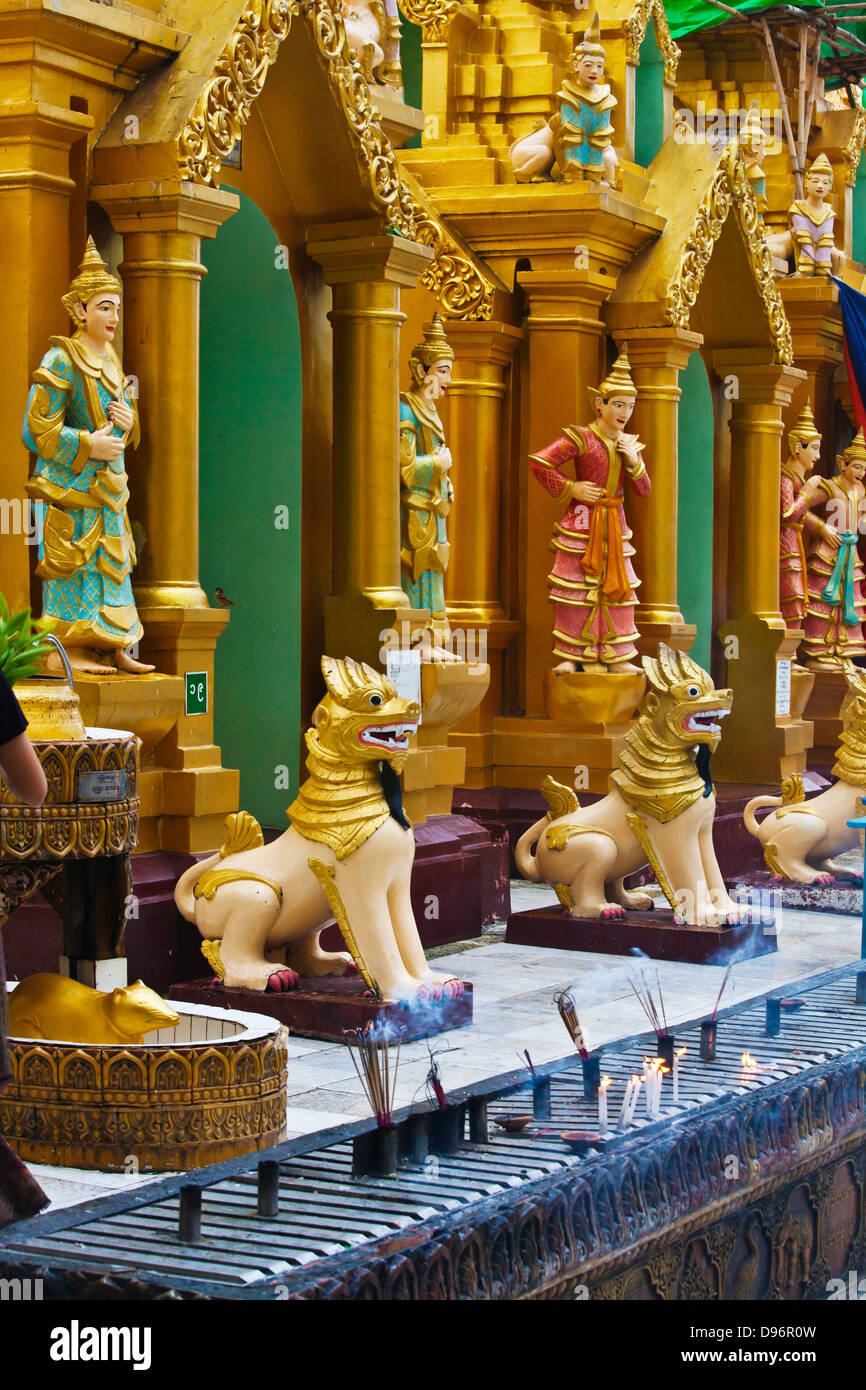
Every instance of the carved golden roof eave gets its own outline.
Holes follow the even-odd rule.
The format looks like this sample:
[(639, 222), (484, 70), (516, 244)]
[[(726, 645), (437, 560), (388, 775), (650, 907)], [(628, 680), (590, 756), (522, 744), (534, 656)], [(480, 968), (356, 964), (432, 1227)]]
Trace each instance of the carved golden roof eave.
[(424, 190), (414, 177), (404, 169), (402, 173), (411, 202), (415, 226), (415, 240), (433, 250), (433, 260), (420, 277), (420, 284), (433, 293), (443, 314), (450, 318), (465, 320), (491, 320), (495, 290), (507, 293), (500, 281), (489, 271), (460, 237), (448, 229)]
[(706, 147), (678, 145), (669, 140), (653, 164), (655, 177), (646, 196), (669, 221), (663, 234), (637, 256), (623, 272), (606, 306), (609, 325), (623, 331), (635, 322), (688, 329), (713, 252), (728, 219), (732, 217), (743, 242), (760, 311), (754, 322), (764, 321), (776, 361), (785, 366), (794, 365), (791, 330), (775, 278), (755, 195), (748, 178), (742, 150), (730, 145), (716, 159)]
[(250, 0), (238, 19), (177, 138), (178, 167), (180, 178), (216, 186), (222, 162), (230, 153), (240, 135), (294, 17), (301, 16), (311, 27), (320, 59), (326, 69), (333, 92), (343, 112), (359, 164), (366, 174), (373, 204), (396, 232), (412, 239), (414, 232), (412, 201), (400, 175), (395, 153), (381, 126), (362, 72), (348, 48), (342, 16), (337, 0)]
[(741, 149), (730, 145), (722, 154), (711, 185), (700, 205), (691, 234), (683, 249), (678, 268), (668, 287), (666, 302), (670, 324), (688, 328), (691, 310), (697, 300), (704, 274), (714, 246), (732, 210), (743, 238), (773, 343), (776, 360), (783, 365), (792, 366), (794, 359), (791, 329), (777, 285), (755, 194), (746, 172), (746, 162)]
[(845, 167), (845, 183), (852, 188), (856, 183), (858, 167), (866, 139), (866, 109), (861, 108), (856, 111), (854, 123), (848, 140), (842, 150)]
[(626, 18), (627, 48), (627, 62), (639, 65), (639, 51), (645, 36), (650, 19), (654, 20), (656, 40), (664, 61), (665, 82), (675, 85), (681, 50), (672, 37), (662, 0), (637, 0)]

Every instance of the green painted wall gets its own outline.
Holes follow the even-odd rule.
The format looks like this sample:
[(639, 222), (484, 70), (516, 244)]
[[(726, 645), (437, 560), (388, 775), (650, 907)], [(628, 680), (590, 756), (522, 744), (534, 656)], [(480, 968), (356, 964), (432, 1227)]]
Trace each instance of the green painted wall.
[(861, 159), (858, 169), (855, 186), (852, 192), (852, 258), (862, 264), (866, 262), (866, 163)]
[(682, 393), (679, 407), (678, 528), (678, 595), (680, 608), (686, 621), (697, 625), (697, 636), (691, 654), (705, 669), (709, 669), (712, 629), (714, 438), (714, 418), (712, 396), (706, 370), (699, 352), (694, 352), (680, 378)]
[(635, 162), (645, 168), (651, 163), (662, 146), (664, 138), (664, 74), (663, 59), (655, 38), (654, 24), (650, 22), (639, 52), (639, 64), (635, 71), (635, 109), (636, 117), (635, 140)]
[[(422, 109), (422, 91), (423, 69), (422, 38), (421, 28), (401, 15), (401, 29), (400, 54), (404, 88), (404, 99), (406, 104), (417, 109)], [(411, 136), (406, 144), (406, 148), (421, 148), (421, 133)]]
[[(217, 585), (238, 605), (217, 645), (214, 701), (215, 739), (222, 749), (223, 766), (240, 768), (240, 804), (266, 825), (286, 828), (285, 809), (297, 791), (300, 712), (300, 616), (301, 386), (298, 314), (292, 282), (274, 230), (253, 202), (241, 194), (241, 207), (212, 241), (202, 242), (202, 258), (208, 270), (201, 292), (200, 565), (202, 586), (213, 604)], [(275, 526), (279, 508), (288, 508), (289, 530)], [(288, 785), (276, 786), (280, 767), (288, 768)]]

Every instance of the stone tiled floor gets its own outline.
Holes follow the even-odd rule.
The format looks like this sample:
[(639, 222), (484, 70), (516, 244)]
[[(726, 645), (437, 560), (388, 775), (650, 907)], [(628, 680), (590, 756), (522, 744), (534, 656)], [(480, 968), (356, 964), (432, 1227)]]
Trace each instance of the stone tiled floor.
[[(395, 1105), (404, 1106), (423, 1097), (431, 1049), (435, 1052), (446, 1091), (524, 1066), (520, 1054), (527, 1048), (534, 1062), (541, 1063), (567, 1055), (571, 1046), (553, 1003), (553, 993), (565, 986), (571, 987), (590, 1048), (645, 1030), (646, 1020), (628, 982), (636, 967), (625, 958), (505, 945), (501, 929), (493, 927), (475, 948), (437, 954), (436, 969), (460, 974), (474, 985), (474, 1021), (471, 1027), (402, 1047)], [(783, 917), (778, 953), (737, 964), (724, 1000), (729, 1004), (860, 958), (860, 918), (788, 910)], [(288, 1134), (294, 1136), (337, 1126), (369, 1113), (363, 1091), (344, 1047), (293, 1037), (289, 1039)], [(721, 981), (724, 968), (652, 961), (652, 979), (658, 969), (669, 1024), (710, 1012)], [(35, 1174), (56, 1205), (68, 1205), (148, 1177), (99, 1174), (32, 1165)], [(518, 883), (512, 885), (512, 909), (517, 911), (557, 901), (547, 887)]]

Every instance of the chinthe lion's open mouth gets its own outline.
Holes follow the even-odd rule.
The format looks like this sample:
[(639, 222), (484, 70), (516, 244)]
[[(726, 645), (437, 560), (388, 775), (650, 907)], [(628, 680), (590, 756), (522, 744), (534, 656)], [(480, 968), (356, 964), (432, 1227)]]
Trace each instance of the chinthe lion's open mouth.
[(403, 724), (369, 726), (361, 731), (359, 735), (359, 741), (365, 744), (387, 749), (391, 751), (408, 751), (408, 738), (418, 728), (415, 723)]
[(722, 708), (707, 710), (692, 713), (683, 720), (682, 726), (688, 733), (698, 733), (702, 732), (721, 733), (721, 726), (717, 721), (726, 717), (730, 713), (730, 709)]

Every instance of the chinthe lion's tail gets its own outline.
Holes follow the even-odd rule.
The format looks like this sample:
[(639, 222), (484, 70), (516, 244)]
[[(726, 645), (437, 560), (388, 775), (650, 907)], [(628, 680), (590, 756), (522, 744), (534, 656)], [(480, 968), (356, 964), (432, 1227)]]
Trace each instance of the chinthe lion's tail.
[(765, 807), (779, 808), (783, 803), (784, 799), (781, 795), (776, 797), (766, 796), (761, 796), (754, 798), (748, 802), (743, 811), (743, 817), (746, 828), (755, 838), (760, 838), (760, 826), (756, 819), (754, 812), (758, 809)]
[(263, 844), (263, 836), (258, 822), (249, 813), (242, 811), (228, 815), (225, 821), (227, 837), (217, 854), (191, 866), (179, 879), (175, 889), (175, 903), (182, 916), (189, 921), (195, 921), (195, 904), (194, 887), (205, 871), (214, 867), (227, 856), (258, 847)]
[(540, 876), (533, 850), (542, 830), (549, 820), (545, 815), (521, 836), (515, 848), (515, 860), (522, 875), (531, 882), (539, 882)]

